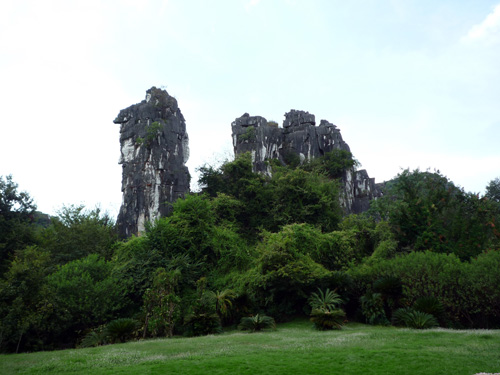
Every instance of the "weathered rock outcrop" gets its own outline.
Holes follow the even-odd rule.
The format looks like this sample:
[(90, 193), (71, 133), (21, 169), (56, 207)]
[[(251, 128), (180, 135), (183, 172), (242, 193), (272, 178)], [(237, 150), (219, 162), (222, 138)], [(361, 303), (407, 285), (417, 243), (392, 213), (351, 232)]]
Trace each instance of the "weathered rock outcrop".
[[(286, 113), (282, 128), (277, 127), (275, 123), (268, 123), (264, 117), (258, 116), (250, 116), (247, 112), (232, 123), (232, 136), (235, 156), (249, 151), (252, 155), (254, 171), (271, 175), (272, 171), (267, 161), (271, 159), (277, 159), (284, 165), (292, 156), (299, 157), (300, 162), (323, 156), (326, 153), (337, 149), (351, 152), (348, 144), (343, 141), (340, 131), (335, 125), (325, 120), (321, 120), (320, 125), (316, 126), (315, 115), (302, 111), (292, 110)], [(344, 172), (342, 178), (342, 186), (341, 203), (347, 213), (359, 213), (367, 210), (371, 199), (381, 196), (380, 188), (375, 184), (374, 178), (370, 178), (365, 170), (356, 170), (352, 168)]]
[(120, 133), (121, 155), (119, 163), (122, 164), (122, 187), (123, 199), (117, 221), (118, 230), (122, 237), (126, 237), (143, 232), (146, 221), (155, 219), (169, 214), (171, 210), (171, 203), (189, 191), (190, 176), (188, 169), (185, 165), (189, 156), (188, 137), (184, 118), (177, 104), (177, 100), (169, 95), (166, 91), (153, 87), (146, 91), (146, 99), (141, 102), (120, 111), (114, 123), (120, 124)]

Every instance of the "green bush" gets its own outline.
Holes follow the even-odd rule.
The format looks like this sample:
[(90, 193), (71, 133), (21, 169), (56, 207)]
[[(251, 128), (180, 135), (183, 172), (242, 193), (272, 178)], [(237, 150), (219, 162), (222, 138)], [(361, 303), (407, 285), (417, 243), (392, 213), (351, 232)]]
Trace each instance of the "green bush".
[(309, 299), (309, 304), (312, 308), (310, 320), (313, 322), (316, 329), (321, 330), (340, 329), (343, 324), (345, 317), (345, 312), (337, 307), (343, 302), (339, 295), (334, 291), (328, 289), (324, 292), (318, 288), (318, 293), (312, 293)]
[(444, 314), (444, 309), (440, 301), (436, 298), (432, 296), (427, 296), (425, 297), (421, 297), (417, 299), (413, 305), (414, 310), (426, 313), (432, 315), (438, 320)]
[(219, 317), (216, 313), (210, 312), (195, 311), (195, 312), (189, 315), (185, 318), (184, 323), (185, 332), (186, 336), (199, 336), (213, 334), (217, 334), (222, 332), (221, 321)]
[(332, 273), (316, 262), (307, 253), (307, 248), (311, 245), (304, 241), (298, 241), (302, 229), (300, 225), (286, 226), (280, 233), (265, 233), (262, 242), (257, 246), (258, 257), (255, 261), (254, 266), (243, 275), (239, 283), (244, 284), (240, 288), (253, 296), (257, 305), (282, 318), (295, 314), (301, 311), (310, 292), (316, 285), (320, 285), (331, 277)]
[(268, 329), (276, 330), (276, 325), (275, 320), (271, 317), (264, 315), (256, 314), (255, 316), (247, 317), (243, 317), (239, 325), (238, 324), (238, 329), (243, 330), (247, 330), (251, 332), (256, 332)]
[(396, 325), (401, 325), (405, 326), (409, 328), (420, 329), (425, 329), (434, 328), (438, 326), (438, 322), (434, 316), (430, 314), (420, 311), (415, 310), (410, 308), (402, 308), (395, 311), (393, 317), (393, 323)]
[(181, 300), (178, 294), (178, 287), (181, 274), (179, 269), (167, 271), (163, 268), (158, 268), (155, 272), (153, 284), (151, 288), (147, 289), (143, 297), (144, 301), (143, 310), (145, 314), (144, 331), (144, 338), (149, 331), (153, 336), (164, 336), (171, 337), (173, 336), (176, 319), (179, 314), (179, 305)]
[(270, 204), (269, 217), (272, 221), (267, 229), (275, 230), (282, 226), (295, 223), (306, 223), (320, 227), (322, 231), (327, 232), (337, 229), (342, 216), (339, 200), (339, 187), (337, 183), (318, 173), (305, 171), (301, 169), (292, 169), (280, 167), (273, 167), (273, 177), (266, 186)]
[(67, 328), (67, 334), (93, 326), (102, 324), (116, 316), (120, 310), (127, 305), (123, 295), (124, 289), (122, 284), (117, 277), (112, 274), (112, 264), (106, 261), (96, 254), (92, 254), (82, 259), (73, 261), (61, 266), (58, 270), (48, 277), (48, 285), (53, 291), (60, 307), (69, 313), (65, 320), (58, 323)]
[(238, 140), (241, 142), (254, 142), (256, 138), (256, 128), (252, 126), (253, 127), (248, 127), (244, 133), (240, 135), (239, 134)]
[(117, 239), (115, 223), (109, 214), (101, 212), (99, 208), (88, 210), (82, 205), (77, 206), (72, 205), (64, 206), (58, 213), (58, 217), (51, 218), (51, 225), (40, 234), (40, 246), (51, 253), (52, 260), (55, 264), (62, 265), (74, 260), (81, 259), (91, 254), (97, 254), (107, 260), (111, 259), (113, 251), (113, 246)]
[(355, 267), (349, 270), (349, 274), (353, 277), (357, 294), (366, 291), (378, 278), (390, 276), (400, 278), (403, 288), (402, 296), (406, 305), (411, 306), (422, 296), (434, 296), (444, 308), (442, 320), (453, 326), (485, 327), (495, 327), (500, 325), (500, 294), (498, 286), (500, 282), (500, 252), (496, 250), (482, 254), (468, 262), (461, 261), (458, 257), (452, 254), (447, 255), (430, 252), (414, 252), (393, 258)]
[(470, 264), (465, 263), (466, 269), (463, 275), (463, 280), (464, 288), (463, 292), (467, 301), (467, 311), (463, 311), (466, 321), (472, 326), (488, 328), (500, 327), (500, 260), (500, 250), (493, 250), (484, 253), (471, 260)]
[(332, 311), (321, 309), (313, 309), (310, 315), (310, 320), (314, 323), (314, 327), (319, 330), (324, 330), (341, 329), (344, 323), (346, 314), (343, 310), (337, 309)]
[(106, 325), (104, 332), (108, 338), (110, 343), (120, 343), (125, 342), (133, 338), (137, 333), (139, 327), (139, 323), (135, 319), (127, 318), (120, 318), (122, 319), (117, 319), (110, 322)]
[(381, 293), (368, 293), (360, 298), (362, 307), (362, 311), (367, 323), (374, 325), (388, 325), (389, 323), (385, 313), (384, 306), (384, 302)]
[(418, 170), (413, 171), (405, 170), (387, 185), (384, 196), (372, 202), (371, 209), (375, 216), (388, 220), (399, 244), (398, 251), (405, 252), (414, 250), (419, 251), (429, 250), (440, 253), (455, 254), (462, 260), (469, 260), (492, 248), (497, 248), (500, 244), (500, 238), (494, 224), (500, 220), (500, 206), (498, 202), (470, 193), (465, 192), (439, 173), (422, 172)]
[(323, 157), (310, 160), (304, 167), (305, 169), (312, 170), (316, 170), (322, 173), (326, 173), (329, 177), (334, 179), (341, 178), (343, 173), (348, 169), (357, 167), (360, 165), (358, 161), (354, 159), (352, 154), (349, 151), (337, 149), (335, 149), (330, 152), (325, 153)]
[(108, 335), (104, 328), (105, 327), (100, 327), (99, 329), (93, 330), (86, 335), (85, 336), (82, 340), (79, 346), (80, 347), (84, 348), (93, 347), (104, 345), (108, 343)]
[(335, 291), (331, 291), (328, 287), (325, 292), (318, 288), (318, 293), (312, 293), (309, 299), (309, 303), (312, 309), (315, 310), (333, 311), (343, 302), (339, 295)]
[(145, 136), (143, 142), (144, 143), (145, 143), (147, 147), (150, 147), (152, 143), (161, 133), (162, 127), (163, 127), (161, 123), (157, 122), (153, 122), (153, 123), (145, 127)]

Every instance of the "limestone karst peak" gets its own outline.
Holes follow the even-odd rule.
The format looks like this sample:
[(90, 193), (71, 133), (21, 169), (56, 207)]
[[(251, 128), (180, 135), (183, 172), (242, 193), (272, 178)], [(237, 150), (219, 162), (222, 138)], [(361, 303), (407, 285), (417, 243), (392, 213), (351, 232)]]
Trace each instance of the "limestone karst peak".
[(177, 104), (177, 100), (168, 94), (166, 90), (153, 87), (146, 91), (145, 99), (120, 111), (114, 122), (120, 125), (120, 134), (121, 156), (119, 162), (122, 166), (122, 190), (123, 198), (117, 222), (119, 233), (123, 238), (144, 231), (145, 222), (154, 220), (169, 213), (171, 209), (171, 203), (189, 191), (190, 175), (186, 165), (189, 155), (189, 141), (184, 118)]

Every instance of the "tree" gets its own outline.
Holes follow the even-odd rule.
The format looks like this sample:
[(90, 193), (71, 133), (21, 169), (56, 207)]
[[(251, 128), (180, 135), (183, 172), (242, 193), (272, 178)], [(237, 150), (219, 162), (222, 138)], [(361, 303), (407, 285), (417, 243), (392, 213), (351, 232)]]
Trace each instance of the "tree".
[(147, 290), (144, 296), (144, 310), (145, 314), (144, 333), (143, 335), (145, 338), (149, 330), (153, 336), (162, 336), (173, 337), (175, 322), (178, 312), (178, 307), (180, 302), (180, 298), (177, 293), (177, 289), (181, 275), (180, 270), (174, 270), (167, 272), (163, 267), (156, 270), (152, 288)]
[(12, 175), (4, 177), (0, 176), (0, 277), (5, 273), (9, 266), (9, 260), (13, 255), (15, 250), (20, 250), (27, 246), (35, 243), (35, 232), (33, 224), (33, 217), (36, 207), (28, 193), (18, 191), (18, 185), (12, 179)]
[(112, 247), (117, 238), (114, 220), (106, 213), (102, 213), (98, 207), (88, 211), (83, 205), (76, 206), (71, 205), (65, 206), (58, 212), (58, 217), (52, 219), (52, 223), (47, 229), (43, 231), (40, 237), (40, 246), (51, 252), (54, 263), (61, 265), (74, 260), (83, 258), (91, 254), (97, 254), (108, 260), (112, 257)]
[(242, 235), (247, 239), (255, 241), (259, 228), (275, 231), (284, 225), (295, 223), (308, 223), (320, 226), (325, 231), (330, 231), (336, 228), (341, 218), (341, 213), (338, 184), (326, 176), (326, 172), (312, 167), (304, 169), (280, 166), (277, 162), (273, 164), (273, 174), (271, 178), (253, 172), (251, 155), (247, 153), (237, 157), (234, 161), (226, 163), (217, 170), (206, 167), (201, 168), (200, 186), (204, 186), (202, 190), (225, 206), (218, 205), (218, 213), (224, 213), (222, 217), (218, 215), (218, 220), (230, 220), (234, 222)]
[(215, 310), (221, 321), (229, 315), (232, 306), (232, 302), (237, 296), (235, 292), (231, 289), (226, 289), (222, 291), (209, 292), (210, 297), (215, 301)]
[(45, 343), (43, 339), (45, 328), (49, 325), (47, 321), (53, 312), (54, 306), (46, 286), (46, 277), (50, 271), (50, 254), (34, 246), (29, 246), (22, 250), (17, 251), (3, 280), (0, 280), (0, 351), (17, 352), (25, 350), (43, 349)]
[(258, 257), (255, 261), (255, 266), (242, 277), (242, 281), (246, 284), (242, 291), (254, 296), (257, 303), (275, 316), (282, 318), (286, 316), (295, 314), (301, 310), (312, 288), (325, 282), (332, 277), (332, 272), (313, 260), (309, 250), (315, 247), (317, 242), (310, 234), (315, 231), (303, 231), (305, 224), (295, 224), (284, 227), (279, 233), (265, 232), (262, 240), (257, 247)]
[(62, 310), (67, 311), (69, 317), (59, 322), (68, 338), (76, 338), (77, 331), (101, 325), (117, 317), (118, 313), (127, 305), (123, 295), (124, 287), (118, 276), (112, 273), (113, 264), (106, 261), (97, 254), (91, 254), (86, 257), (72, 261), (62, 266), (55, 272), (48, 277), (48, 285), (55, 294), (56, 301)]
[(273, 178), (269, 182), (267, 186), (269, 198), (270, 212), (269, 224), (265, 229), (276, 230), (285, 225), (296, 223), (306, 223), (316, 225), (326, 232), (335, 230), (342, 217), (339, 199), (339, 191), (337, 183), (316, 172), (309, 172), (299, 169), (279, 168), (275, 166)]
[(493, 200), (499, 203), (500, 203), (500, 178), (496, 177), (494, 180), (490, 181), (486, 188), (486, 192), (485, 196), (489, 199)]
[(500, 220), (499, 204), (493, 200), (482, 198), (475, 194), (465, 192), (439, 173), (421, 172), (418, 169), (414, 171), (405, 170), (387, 186), (386, 194), (372, 203), (372, 207), (378, 217), (388, 219), (400, 247), (400, 251), (415, 251), (429, 250), (442, 253), (455, 253), (462, 259), (467, 260), (490, 248), (495, 248), (499, 246), (500, 233), (496, 229), (496, 225)]

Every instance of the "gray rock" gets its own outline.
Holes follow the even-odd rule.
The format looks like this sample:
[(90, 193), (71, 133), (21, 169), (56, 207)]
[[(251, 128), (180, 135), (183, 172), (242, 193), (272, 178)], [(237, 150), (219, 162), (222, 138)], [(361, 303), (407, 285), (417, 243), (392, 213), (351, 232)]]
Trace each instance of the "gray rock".
[(166, 91), (153, 87), (146, 91), (146, 99), (125, 109), (121, 110), (114, 122), (120, 125), (120, 133), (121, 155), (119, 162), (122, 166), (122, 187), (123, 199), (117, 221), (120, 236), (126, 237), (143, 232), (145, 223), (167, 215), (171, 212), (171, 205), (177, 198), (182, 197), (189, 191), (190, 176), (188, 169), (185, 165), (189, 156), (189, 142), (184, 118), (177, 104), (177, 100), (169, 95)]
[[(251, 116), (247, 113), (232, 122), (232, 130), (233, 146), (235, 155), (239, 155), (247, 152), (251, 152), (254, 171), (271, 176), (272, 172), (268, 160), (277, 159), (284, 165), (293, 157), (301, 163), (321, 156), (336, 149), (350, 151), (348, 144), (343, 140), (339, 129), (333, 124), (325, 120), (321, 120), (320, 125), (316, 126), (315, 116), (305, 111), (292, 110), (286, 113), (282, 128), (270, 126), (265, 118), (258, 116)], [(375, 180), (369, 177), (366, 170), (356, 170), (352, 168), (343, 172), (342, 181), (341, 203), (346, 213), (361, 213), (369, 208), (370, 200), (382, 196), (380, 186), (375, 184)]]

